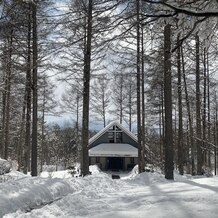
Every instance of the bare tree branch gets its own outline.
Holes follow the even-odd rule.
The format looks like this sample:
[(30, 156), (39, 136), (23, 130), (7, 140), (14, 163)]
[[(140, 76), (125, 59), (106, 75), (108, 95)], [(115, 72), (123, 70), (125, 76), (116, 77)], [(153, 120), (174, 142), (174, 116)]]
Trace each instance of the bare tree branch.
[(194, 31), (199, 23), (200, 23), (207, 19), (207, 17), (205, 17), (200, 20), (196, 21), (193, 27), (189, 32), (190, 33), (185, 34), (187, 35), (178, 41), (180, 42), (172, 49), (172, 52), (176, 51), (182, 44)]
[(200, 11), (190, 10), (190, 9), (178, 7), (174, 5), (167, 3), (164, 1), (156, 1), (146, 0), (142, 0), (142, 1), (153, 4), (161, 4), (168, 7), (169, 8), (173, 10), (177, 14), (185, 14), (190, 16), (201, 17), (217, 17), (218, 15), (218, 8), (214, 9), (216, 10)]

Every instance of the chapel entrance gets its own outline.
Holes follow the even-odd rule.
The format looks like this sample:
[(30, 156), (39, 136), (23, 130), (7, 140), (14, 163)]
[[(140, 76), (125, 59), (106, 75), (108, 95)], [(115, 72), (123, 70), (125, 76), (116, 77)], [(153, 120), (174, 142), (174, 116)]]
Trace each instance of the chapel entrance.
[(124, 166), (123, 162), (124, 162), (122, 157), (109, 157), (107, 161), (108, 161), (108, 170), (116, 171), (123, 170), (124, 170), (124, 169), (123, 165)]

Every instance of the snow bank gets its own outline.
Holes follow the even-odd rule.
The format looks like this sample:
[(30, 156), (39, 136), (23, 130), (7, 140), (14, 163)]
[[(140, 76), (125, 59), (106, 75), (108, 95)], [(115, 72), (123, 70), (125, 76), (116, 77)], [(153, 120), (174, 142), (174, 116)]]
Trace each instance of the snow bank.
[[(74, 170), (68, 169), (70, 170), (54, 171), (45, 171), (41, 172), (40, 177), (45, 178), (62, 178), (62, 179), (66, 178), (79, 177), (79, 169), (78, 167), (80, 166), (74, 166)], [(99, 174), (101, 172), (100, 168), (96, 165), (91, 165), (90, 167), (89, 165), (89, 170), (91, 173), (92, 174)]]
[(89, 167), (89, 171), (93, 174), (99, 174), (101, 171), (98, 165), (90, 165)]
[[(98, 172), (98, 168), (95, 166), (90, 168), (96, 172), (94, 174), (84, 177), (65, 179), (61, 181), (66, 184), (67, 180), (70, 186), (70, 190), (68, 190), (68, 194), (64, 196), (63, 193), (59, 193), (59, 198), (51, 204), (48, 204), (41, 208), (37, 208), (37, 206), (33, 203), (36, 202), (36, 198), (32, 200), (32, 196), (29, 196), (29, 199), (25, 199), (20, 205), (21, 209), (13, 210), (10, 208), (6, 214), (3, 218), (20, 218), (29, 217), (33, 218), (60, 217), (74, 217), (80, 215), (89, 217), (90, 213), (94, 213), (94, 211), (103, 209), (110, 210), (110, 205), (103, 201), (101, 201), (101, 197), (107, 197), (109, 193), (113, 194), (118, 192), (121, 188), (119, 182), (111, 179), (107, 174)], [(47, 190), (48, 186), (55, 185), (52, 183), (53, 179), (49, 179), (51, 184), (46, 184), (46, 183), (42, 186), (38, 187), (38, 195), (41, 195), (44, 200), (40, 205), (50, 202), (48, 198), (49, 193), (53, 193), (51, 190)], [(40, 193), (40, 189), (44, 189), (48, 192), (43, 195)], [(22, 208), (25, 204), (25, 202), (29, 202), (28, 205), (32, 204), (26, 208)], [(32, 208), (36, 208), (30, 212), (27, 211), (32, 209)], [(32, 190), (35, 192), (35, 188), (33, 186)], [(9, 213), (13, 211), (16, 211), (15, 213)], [(53, 188), (55, 189), (59, 187), (58, 186)], [(24, 213), (25, 210), (28, 213)], [(46, 195), (47, 199), (45, 200)]]
[(13, 180), (19, 179), (25, 177), (26, 177), (28, 176), (20, 172), (16, 171), (10, 171), (10, 172), (3, 175), (0, 175), (0, 183), (1, 183)]
[[(73, 176), (68, 177), (67, 171), (56, 172), (52, 175), (60, 178), (50, 178), (52, 177), (45, 178), (24, 176), (20, 176), (20, 178), (16, 179), (0, 184), (0, 217), (3, 217), (3, 215), (11, 213), (16, 212), (15, 218), (21, 213), (32, 210), (34, 208), (41, 207), (41, 206), (61, 199), (70, 194), (74, 195), (78, 193), (83, 196), (86, 196), (86, 198), (98, 198), (98, 193), (101, 193), (103, 191), (110, 192), (114, 192), (118, 190), (119, 186), (116, 181), (113, 181), (109, 176), (104, 173), (100, 173), (100, 169), (96, 166), (91, 166), (90, 169), (93, 174), (85, 177), (74, 178)], [(84, 197), (79, 197), (78, 198), (68, 201), (77, 205)], [(43, 175), (45, 176), (49, 175), (44, 172)], [(16, 177), (20, 173), (14, 174)]]
[[(162, 218), (174, 217), (179, 218), (189, 217), (190, 218), (206, 218), (204, 217), (216, 218), (218, 211), (217, 205), (218, 201), (216, 194), (218, 190), (217, 186), (218, 178), (207, 178), (188, 180), (185, 182), (177, 182), (159, 183), (161, 180), (156, 181), (157, 183), (150, 186), (142, 184), (138, 184), (136, 178), (125, 180), (113, 180), (107, 175), (101, 172), (82, 178), (63, 179), (66, 183), (69, 179), (75, 187), (75, 191), (63, 196), (58, 200), (28, 212), (23, 212), (22, 210), (18, 210), (14, 213), (5, 215), (4, 218), (53, 218), (57, 217), (66, 218), (74, 217), (81, 218), (109, 218), (113, 217), (120, 218), (130, 218), (134, 217), (139, 218), (149, 217)], [(155, 178), (149, 173), (144, 173), (144, 177)], [(98, 167), (93, 167), (94, 169), (98, 171)]]
[(164, 175), (157, 171), (151, 172), (146, 172), (139, 174), (138, 173), (138, 165), (136, 165), (129, 173), (126, 177), (122, 177), (122, 179), (125, 179), (130, 181), (130, 182), (142, 185), (150, 185), (158, 183), (165, 183), (169, 182), (165, 179)]
[[(218, 199), (216, 195), (218, 191), (218, 177), (208, 178), (189, 179), (186, 174), (185, 176), (175, 175), (176, 179), (181, 181), (170, 182), (166, 180), (163, 175), (157, 172), (151, 173), (146, 172), (138, 175), (136, 166), (127, 176), (126, 179), (112, 180), (110, 175), (101, 172), (97, 166), (91, 166), (90, 170), (93, 174), (85, 177), (71, 178), (55, 178), (23, 177), (0, 184), (0, 217), (9, 218), (53, 218), (57, 217), (66, 218), (72, 217), (85, 218), (108, 218), (112, 217), (121, 218), (130, 218), (134, 217), (141, 218), (147, 217), (164, 218), (172, 217), (181, 218), (187, 217), (192, 218), (206, 218), (204, 217), (216, 218), (218, 211)], [(63, 171), (58, 173), (63, 176)]]
[(63, 178), (61, 179), (68, 178), (72, 178), (72, 177), (71, 173), (67, 170), (62, 170), (64, 171), (60, 171), (48, 172), (47, 171), (41, 172), (40, 177), (45, 178)]
[(19, 209), (23, 211), (27, 211), (38, 206), (58, 199), (62, 196), (66, 195), (70, 192), (75, 191), (75, 189), (68, 181), (64, 181), (60, 179), (49, 179), (29, 177), (24, 177), (19, 179), (7, 182), (0, 184), (0, 205), (1, 209), (0, 210), (0, 217), (10, 212), (14, 212)]

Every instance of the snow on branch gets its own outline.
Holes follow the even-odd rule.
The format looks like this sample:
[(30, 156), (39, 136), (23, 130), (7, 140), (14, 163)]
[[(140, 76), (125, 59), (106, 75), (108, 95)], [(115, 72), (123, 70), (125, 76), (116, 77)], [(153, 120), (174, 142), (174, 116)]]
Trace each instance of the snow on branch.
[[(202, 142), (214, 148), (218, 148), (218, 146), (210, 142), (194, 136), (192, 137), (199, 142)], [(202, 149), (207, 149), (205, 147), (201, 146)]]
[(23, 2), (27, 3), (31, 3), (35, 4), (35, 1), (33, 0), (23, 0)]
[(146, 0), (142, 0), (142, 1), (153, 4), (161, 4), (173, 10), (177, 14), (185, 14), (190, 16), (203, 17), (214, 17), (218, 16), (218, 8), (214, 10), (200, 11), (192, 10), (188, 8), (182, 8), (168, 3), (164, 1), (156, 1)]

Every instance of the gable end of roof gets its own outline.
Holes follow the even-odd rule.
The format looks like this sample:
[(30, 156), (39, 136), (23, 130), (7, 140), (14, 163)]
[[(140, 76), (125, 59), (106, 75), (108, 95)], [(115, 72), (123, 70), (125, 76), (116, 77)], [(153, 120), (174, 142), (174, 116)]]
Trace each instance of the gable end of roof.
[(138, 143), (138, 140), (136, 136), (128, 130), (121, 125), (121, 124), (116, 121), (114, 121), (112, 122), (105, 127), (105, 128), (100, 131), (95, 135), (91, 138), (89, 140), (89, 145), (100, 137), (110, 129), (110, 127), (114, 126), (115, 124), (118, 127), (130, 137), (135, 141)]

